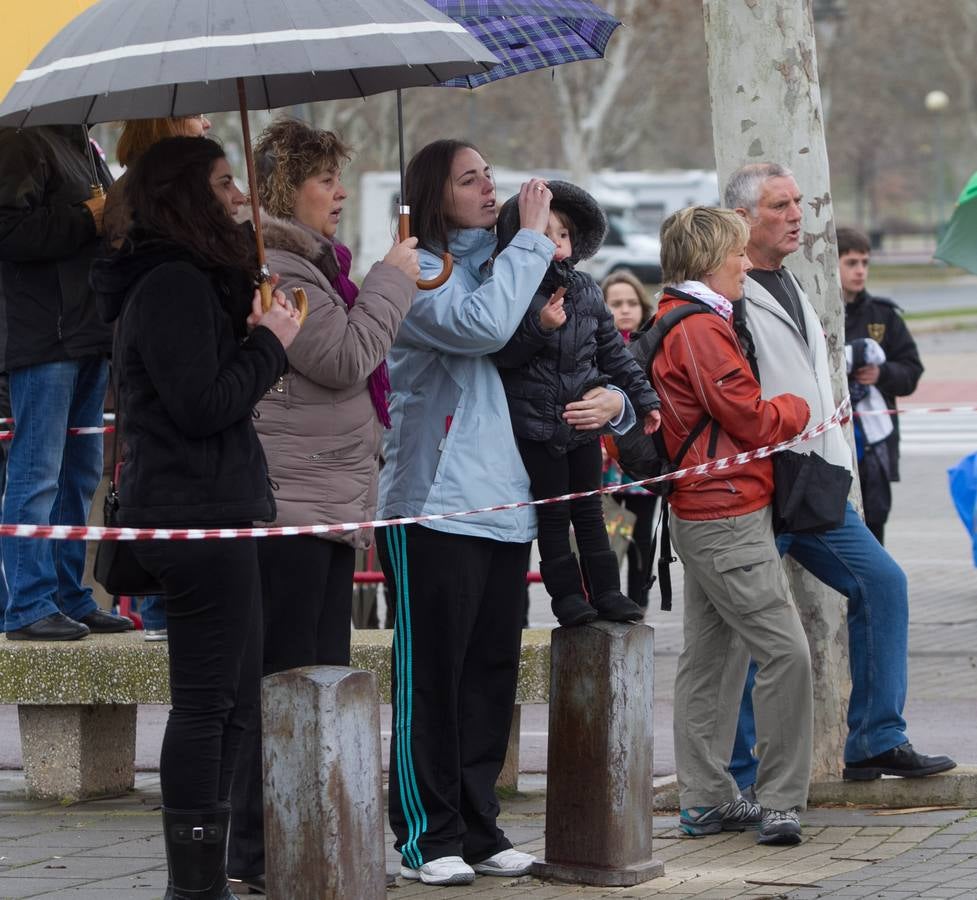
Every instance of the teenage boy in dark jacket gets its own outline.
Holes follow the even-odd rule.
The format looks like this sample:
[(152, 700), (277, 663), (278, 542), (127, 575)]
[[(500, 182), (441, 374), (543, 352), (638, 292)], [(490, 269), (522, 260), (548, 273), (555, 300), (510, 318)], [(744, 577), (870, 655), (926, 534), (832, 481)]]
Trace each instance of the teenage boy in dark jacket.
[[(913, 394), (924, 370), (915, 342), (895, 303), (888, 299), (871, 295), (866, 288), (870, 256), (870, 242), (864, 234), (852, 228), (838, 228), (837, 234), (841, 281), (845, 307), (845, 326), (846, 344), (854, 347), (856, 359), (864, 339), (871, 339), (881, 346), (886, 360), (881, 364), (856, 366), (848, 376), (854, 402), (856, 393), (870, 393), (876, 389), (887, 410), (896, 410), (896, 398)], [(884, 544), (884, 528), (891, 506), (890, 482), (899, 481), (899, 416), (894, 414), (854, 420), (859, 453), (859, 472), (866, 524), (880, 542)], [(879, 426), (885, 426), (886, 435), (872, 439)]]
[[(495, 358), (506, 393), (513, 429), (535, 500), (600, 488), (602, 471), (601, 447), (597, 432), (575, 429), (564, 420), (565, 404), (581, 399), (590, 389), (610, 383), (625, 392), (649, 433), (660, 425), (659, 399), (623, 342), (597, 283), (587, 274), (574, 270), (574, 265), (598, 251), (607, 229), (606, 217), (596, 201), (583, 190), (563, 182), (552, 181), (547, 184), (553, 196), (546, 235), (557, 245), (553, 260), (518, 330)], [(599, 495), (537, 507), (540, 571), (558, 621), (565, 626), (582, 624), (599, 616), (614, 621), (639, 621), (644, 611), (620, 591), (620, 574), (616, 554), (610, 549)], [(503, 204), (496, 227), (500, 252), (519, 229), (517, 197)], [(585, 599), (577, 560), (570, 550), (569, 533), (571, 522), (582, 560), (591, 603)]]
[[(5, 524), (85, 525), (102, 469), (102, 435), (68, 435), (69, 427), (101, 425), (112, 329), (99, 319), (88, 280), (89, 266), (97, 250), (104, 198), (91, 198), (92, 175), (83, 130), (74, 126), (0, 130), (0, 312), (4, 341), (0, 355), (0, 370), (9, 371), (14, 433), (9, 449), (2, 517)], [(2, 624), (10, 640), (72, 640), (90, 633), (131, 630), (131, 620), (98, 610), (90, 588), (82, 584), (85, 542), (6, 538), (0, 541), (8, 595)], [(99, 179), (106, 188), (112, 179), (99, 159)]]

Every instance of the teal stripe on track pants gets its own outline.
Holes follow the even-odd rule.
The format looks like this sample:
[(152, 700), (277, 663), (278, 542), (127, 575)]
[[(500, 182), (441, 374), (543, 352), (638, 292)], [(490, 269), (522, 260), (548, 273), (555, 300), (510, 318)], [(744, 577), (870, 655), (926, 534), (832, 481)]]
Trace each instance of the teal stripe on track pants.
[(391, 683), (393, 713), (389, 785), (389, 818), (405, 865), (414, 868), (433, 859), (457, 854), (474, 864), (512, 845), (496, 824), (499, 806), (493, 789), (504, 762), (516, 691), (524, 600), (523, 584), (529, 561), (530, 545), (446, 533), (416, 525), (378, 528), (375, 539), (388, 585), (388, 595), (396, 604)]

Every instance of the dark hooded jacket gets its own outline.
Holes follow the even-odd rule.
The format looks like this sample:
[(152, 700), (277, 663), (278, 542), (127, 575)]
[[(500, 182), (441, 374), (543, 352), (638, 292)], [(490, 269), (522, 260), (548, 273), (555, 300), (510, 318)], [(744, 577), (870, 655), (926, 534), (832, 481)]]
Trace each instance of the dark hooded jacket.
[[(553, 195), (552, 208), (565, 213), (573, 224), (572, 256), (551, 264), (517, 331), (495, 358), (507, 396), (514, 434), (519, 438), (546, 443), (551, 451), (560, 455), (598, 437), (594, 432), (577, 430), (562, 419), (566, 404), (580, 399), (589, 389), (610, 383), (625, 391), (639, 419), (660, 406), (659, 398), (623, 342), (597, 283), (588, 274), (574, 270), (574, 264), (593, 255), (600, 248), (607, 230), (606, 217), (597, 202), (586, 192), (566, 182), (549, 181)], [(558, 330), (548, 332), (541, 329), (539, 313), (557, 287), (566, 287), (564, 307), (567, 320)], [(503, 205), (497, 222), (498, 250), (504, 249), (520, 227), (517, 198), (513, 197)]]
[(94, 263), (91, 282), (109, 321), (118, 320), (114, 356), (121, 399), (120, 524), (141, 526), (222, 525), (273, 520), (275, 508), (264, 455), (252, 422), (253, 409), (266, 391), (287, 369), (287, 357), (279, 339), (268, 329), (258, 326), (249, 335), (245, 327), (254, 289), (244, 271), (205, 264), (187, 248), (134, 231), (134, 244)]
[[(98, 317), (88, 279), (89, 268), (99, 246), (94, 218), (83, 202), (89, 198), (92, 177), (80, 126), (0, 129), (0, 334), (0, 369), (6, 370), (109, 353), (112, 341), (111, 328)], [(96, 154), (102, 186), (111, 184), (111, 176)]]

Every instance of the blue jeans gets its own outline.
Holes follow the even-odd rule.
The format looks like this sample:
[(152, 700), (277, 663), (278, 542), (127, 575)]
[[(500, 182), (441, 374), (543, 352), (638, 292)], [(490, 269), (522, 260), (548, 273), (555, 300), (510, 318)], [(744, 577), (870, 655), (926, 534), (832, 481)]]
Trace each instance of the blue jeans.
[(144, 630), (163, 630), (167, 629), (167, 623), (164, 597), (160, 595), (149, 595), (139, 599), (138, 609)]
[[(87, 524), (91, 502), (102, 473), (103, 435), (68, 436), (67, 428), (101, 426), (107, 378), (107, 361), (99, 356), (19, 368), (10, 373), (11, 408), (16, 425), (7, 460), (7, 479), (1, 514), (5, 524)], [(97, 609), (90, 589), (82, 584), (85, 556), (85, 542), (38, 539), (2, 538), (0, 544), (7, 590), (3, 624), (5, 632), (22, 628), (60, 610), (71, 618), (78, 619)]]
[[(852, 685), (848, 713), (849, 732), (844, 753), (845, 763), (857, 762), (877, 755), (906, 742), (906, 724), (902, 714), (907, 693), (908, 617), (908, 586), (904, 572), (874, 537), (849, 502), (844, 525), (823, 534), (783, 534), (776, 539), (781, 554), (787, 553), (816, 577), (848, 599), (849, 656)], [(730, 772), (745, 779), (750, 771), (754, 729), (752, 704), (748, 690), (744, 695)]]

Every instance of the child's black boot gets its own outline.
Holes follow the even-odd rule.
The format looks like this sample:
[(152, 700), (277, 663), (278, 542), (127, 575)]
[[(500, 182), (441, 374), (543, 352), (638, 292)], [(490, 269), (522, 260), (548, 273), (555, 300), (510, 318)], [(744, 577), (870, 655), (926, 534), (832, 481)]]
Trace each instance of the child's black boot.
[(596, 609), (599, 617), (606, 620), (620, 622), (636, 622), (643, 619), (645, 611), (621, 592), (619, 564), (616, 554), (611, 550), (583, 555), (583, 562), (592, 604)]
[(599, 613), (585, 598), (577, 558), (573, 554), (551, 560), (541, 560), (540, 571), (544, 585), (551, 597), (551, 608), (560, 625), (566, 627), (581, 625), (596, 619)]

